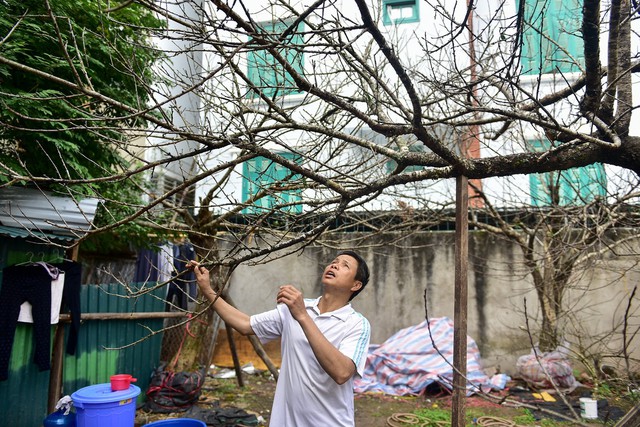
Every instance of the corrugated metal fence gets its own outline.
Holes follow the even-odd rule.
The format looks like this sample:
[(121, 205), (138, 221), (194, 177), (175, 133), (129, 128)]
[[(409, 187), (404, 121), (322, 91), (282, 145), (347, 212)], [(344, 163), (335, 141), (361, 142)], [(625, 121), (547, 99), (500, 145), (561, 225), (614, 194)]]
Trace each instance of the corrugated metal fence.
[[(162, 329), (163, 319), (146, 319), (128, 320), (112, 319), (110, 320), (92, 320), (84, 321), (81, 327), (78, 342), (78, 351), (76, 356), (65, 355), (63, 373), (63, 388), (65, 393), (69, 394), (78, 389), (89, 385), (108, 382), (111, 375), (118, 373), (132, 374), (138, 380), (135, 384), (141, 388), (140, 402), (149, 383), (152, 372), (158, 366), (162, 339), (162, 334), (149, 335), (151, 331), (158, 331)], [(134, 299), (128, 298), (119, 284), (110, 285), (87, 285), (82, 287), (81, 304), (83, 313), (133, 313), (160, 312), (164, 310), (164, 303), (157, 293), (144, 295)]]
[[(151, 331), (159, 331), (163, 325), (163, 319), (140, 319), (136, 320), (86, 320), (81, 324), (76, 355), (65, 354), (63, 364), (63, 395), (70, 395), (78, 389), (89, 385), (109, 382), (109, 377), (116, 373), (130, 373), (139, 380), (135, 383), (142, 389), (138, 402), (142, 402), (153, 371), (159, 364), (162, 333), (157, 334), (145, 339)], [(17, 328), (11, 355), (9, 380), (0, 382), (0, 412), (2, 416), (1, 425), (20, 427), (40, 426), (47, 415), (48, 392), (50, 371), (39, 372), (33, 361), (33, 344), (32, 325), (19, 323)], [(125, 293), (120, 284), (106, 285), (83, 285), (81, 292), (81, 313), (123, 313), (160, 312), (164, 310), (164, 302), (159, 293), (165, 293), (164, 289), (133, 299), (124, 297)], [(27, 254), (33, 254), (31, 246), (16, 241), (11, 242), (12, 250), (2, 249), (1, 257), (2, 267), (29, 259)], [(43, 249), (42, 245), (37, 249), (44, 260), (51, 260), (61, 256), (55, 248)], [(52, 325), (52, 344), (55, 329)], [(64, 336), (68, 337), (68, 323)]]

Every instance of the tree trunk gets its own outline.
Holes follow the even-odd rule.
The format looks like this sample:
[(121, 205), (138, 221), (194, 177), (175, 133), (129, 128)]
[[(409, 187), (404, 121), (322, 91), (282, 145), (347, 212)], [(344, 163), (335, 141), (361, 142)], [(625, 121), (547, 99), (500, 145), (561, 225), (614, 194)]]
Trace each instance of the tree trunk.
[[(201, 369), (208, 369), (211, 359), (217, 336), (219, 324), (219, 319), (212, 307), (198, 303), (195, 309), (192, 319), (180, 326), (181, 330), (179, 334), (180, 343), (168, 367), (172, 370), (193, 372)], [(191, 236), (191, 240), (194, 245), (198, 259), (202, 260), (205, 255), (209, 257), (217, 255), (218, 251), (215, 234), (212, 233), (205, 238), (198, 236)], [(224, 271), (218, 266), (213, 266), (211, 270), (211, 280), (214, 287), (219, 288), (220, 283), (224, 281)]]
[(555, 310), (552, 306), (555, 303), (545, 300), (542, 308), (541, 306), (542, 318), (539, 340), (539, 349), (543, 352), (548, 352), (554, 350), (558, 344), (558, 337), (557, 333), (558, 329), (557, 321), (558, 321)]

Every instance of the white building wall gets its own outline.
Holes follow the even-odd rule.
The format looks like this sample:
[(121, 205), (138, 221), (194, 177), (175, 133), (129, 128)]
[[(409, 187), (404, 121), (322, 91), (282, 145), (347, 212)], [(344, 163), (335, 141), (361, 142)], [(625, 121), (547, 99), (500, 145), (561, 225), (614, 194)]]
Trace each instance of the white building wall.
[[(153, 40), (158, 49), (163, 52), (166, 58), (157, 62), (154, 71), (159, 75), (165, 77), (163, 81), (157, 83), (154, 102), (161, 104), (165, 113), (170, 116), (176, 129), (184, 129), (189, 132), (199, 133), (202, 120), (202, 102), (197, 91), (189, 90), (193, 83), (199, 79), (203, 71), (203, 54), (200, 42), (179, 37), (181, 33), (185, 35), (188, 31), (178, 20), (160, 16), (165, 22), (166, 28), (165, 33)], [(187, 139), (176, 141), (176, 134), (167, 131), (166, 136), (153, 129), (147, 142), (151, 149), (145, 150), (145, 161), (152, 162), (173, 158), (177, 159), (152, 170), (151, 177), (161, 183), (165, 178), (179, 183), (196, 174), (197, 168), (192, 158), (178, 159), (186, 153), (192, 152), (199, 144)], [(183, 18), (185, 23), (191, 18), (198, 22), (198, 10), (203, 6), (204, 0), (192, 0), (185, 2), (178, 0), (165, 0), (157, 2), (172, 16)]]

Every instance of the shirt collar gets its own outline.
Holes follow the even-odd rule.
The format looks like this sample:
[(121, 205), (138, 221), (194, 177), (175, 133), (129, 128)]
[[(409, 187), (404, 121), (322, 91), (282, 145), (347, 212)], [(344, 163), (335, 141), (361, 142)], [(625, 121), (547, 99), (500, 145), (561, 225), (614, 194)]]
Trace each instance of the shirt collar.
[(354, 310), (349, 302), (344, 306), (334, 311), (321, 314), (318, 308), (318, 305), (322, 297), (319, 297), (315, 299), (305, 299), (305, 306), (313, 310), (317, 316), (332, 316), (337, 318), (345, 322), (350, 314), (351, 315), (354, 311)]

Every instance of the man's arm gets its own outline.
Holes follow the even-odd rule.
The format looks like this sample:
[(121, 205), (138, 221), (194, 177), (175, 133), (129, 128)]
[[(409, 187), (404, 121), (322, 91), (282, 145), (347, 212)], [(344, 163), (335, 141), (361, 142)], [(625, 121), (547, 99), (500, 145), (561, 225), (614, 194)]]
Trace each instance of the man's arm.
[(282, 286), (278, 294), (278, 302), (286, 304), (289, 308), (292, 315), (298, 322), (301, 326), (318, 361), (327, 374), (338, 384), (343, 384), (351, 378), (356, 371), (355, 363), (348, 357), (342, 353), (330, 342), (326, 338), (319, 329), (307, 312), (301, 292), (292, 286)]
[(307, 315), (298, 321), (304, 332), (320, 365), (335, 382), (340, 385), (346, 382), (353, 376), (356, 371), (355, 363), (350, 358), (346, 356), (330, 343), (307, 314)]
[(196, 281), (201, 293), (212, 303), (213, 308), (222, 319), (226, 323), (243, 335), (253, 335), (254, 332), (250, 324), (250, 316), (242, 312), (229, 304), (216, 294), (210, 285), (210, 274), (208, 270), (194, 261), (190, 261), (187, 267), (193, 269), (196, 277)]

